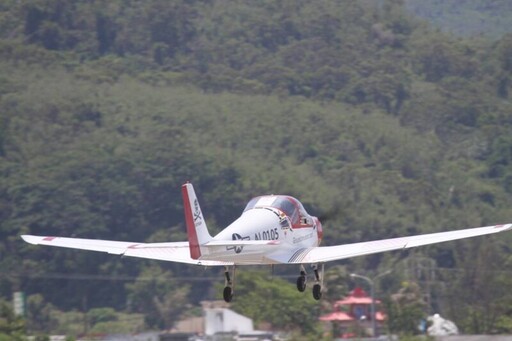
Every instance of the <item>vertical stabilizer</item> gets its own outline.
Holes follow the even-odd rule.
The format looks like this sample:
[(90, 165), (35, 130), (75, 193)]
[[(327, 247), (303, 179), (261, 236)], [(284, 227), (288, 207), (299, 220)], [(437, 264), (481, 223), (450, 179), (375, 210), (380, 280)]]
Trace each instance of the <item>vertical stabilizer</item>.
[(212, 239), (211, 235), (209, 233), (193, 187), (191, 183), (182, 184), (182, 193), (184, 204), (184, 210), (187, 229), (188, 240), (189, 240), (190, 255), (192, 259), (199, 259), (201, 255), (201, 250), (200, 246), (206, 243)]

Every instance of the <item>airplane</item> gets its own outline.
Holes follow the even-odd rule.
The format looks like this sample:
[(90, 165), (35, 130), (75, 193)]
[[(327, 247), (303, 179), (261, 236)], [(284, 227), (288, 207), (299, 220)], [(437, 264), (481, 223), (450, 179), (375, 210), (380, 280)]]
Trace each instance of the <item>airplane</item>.
[(320, 246), (323, 235), (322, 224), (318, 218), (307, 213), (300, 201), (289, 195), (267, 195), (255, 197), (249, 201), (240, 217), (215, 236), (211, 237), (192, 184), (188, 182), (182, 185), (182, 193), (188, 241), (179, 242), (145, 243), (45, 236), (21, 235), (27, 243), (104, 252), (117, 255), (176, 262), (206, 266), (224, 266), (225, 285), (223, 295), (224, 301), (229, 302), (233, 300), (236, 265), (294, 264), (299, 266), (299, 275), (296, 282), (297, 289), (301, 292), (306, 291), (307, 275), (305, 265), (311, 265), (314, 275), (313, 296), (317, 301), (321, 298), (322, 292), (324, 263), (348, 258), (395, 250), (406, 249), (431, 244), (512, 230), (512, 224), (498, 225), (419, 235), (330, 246)]

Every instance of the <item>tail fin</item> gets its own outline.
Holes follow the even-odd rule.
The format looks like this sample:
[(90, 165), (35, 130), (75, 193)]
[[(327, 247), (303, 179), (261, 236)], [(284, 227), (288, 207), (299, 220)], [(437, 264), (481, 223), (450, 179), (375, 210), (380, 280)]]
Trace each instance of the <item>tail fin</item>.
[(184, 204), (184, 210), (187, 229), (188, 240), (189, 240), (190, 255), (192, 259), (199, 259), (201, 256), (201, 246), (211, 240), (212, 238), (208, 231), (206, 223), (204, 219), (193, 187), (191, 183), (182, 184), (182, 193)]

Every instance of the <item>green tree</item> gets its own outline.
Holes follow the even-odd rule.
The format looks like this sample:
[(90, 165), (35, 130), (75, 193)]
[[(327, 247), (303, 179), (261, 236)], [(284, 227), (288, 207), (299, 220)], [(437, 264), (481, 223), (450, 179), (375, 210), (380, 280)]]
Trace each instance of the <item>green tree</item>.
[(173, 275), (170, 271), (166, 271), (155, 264), (142, 270), (137, 281), (126, 285), (128, 293), (129, 306), (132, 311), (145, 314), (145, 320), (148, 326), (152, 328), (171, 328), (181, 315), (187, 308), (188, 295), (191, 288), (173, 279)]
[(97, 323), (107, 322), (111, 321), (115, 321), (117, 318), (115, 310), (111, 308), (96, 308), (89, 310), (87, 313), (87, 319), (89, 323), (93, 325)]
[(27, 314), (28, 326), (31, 332), (36, 333), (44, 333), (48, 334), (57, 326), (57, 322), (53, 314), (55, 310), (54, 306), (50, 303), (46, 302), (41, 294), (35, 294), (27, 297)]
[(303, 293), (299, 293), (293, 284), (278, 278), (269, 278), (267, 274), (257, 271), (245, 272), (241, 272), (237, 275), (235, 293), (236, 296), (233, 302), (232, 306), (234, 310), (253, 319), (257, 323), (265, 322), (271, 324), (272, 328), (280, 330), (295, 331), (299, 331), (303, 334), (313, 334), (317, 333), (318, 306), (309, 293), (305, 298)]
[(333, 301), (339, 300), (346, 296), (348, 292), (347, 284), (350, 280), (349, 274), (345, 266), (339, 265), (326, 268), (324, 279), (324, 286), (323, 293), (322, 297), (327, 300), (332, 302)]
[(411, 39), (411, 44), (414, 52), (413, 63), (414, 69), (419, 73), (425, 76), (425, 79), (430, 82), (436, 82), (447, 76), (471, 77), (477, 69), (475, 64), (475, 60), (472, 57), (471, 49), (463, 44), (457, 44), (446, 36), (436, 34), (419, 30), (414, 33)]
[(423, 300), (423, 295), (418, 284), (410, 282), (412, 283), (403, 283), (401, 288), (397, 293), (392, 295), (390, 299), (384, 300), (387, 317), (387, 327), (391, 333), (394, 333), (406, 335), (415, 335), (420, 332), (418, 326), (421, 320), (426, 318), (424, 311), (425, 307), (425, 303)]
[(11, 340), (16, 341), (22, 341), (26, 340), (25, 324), (25, 320), (21, 317), (15, 315), (10, 303), (9, 303), (2, 299), (0, 299), (0, 340), (5, 341)]
[(512, 81), (512, 33), (503, 36), (498, 43), (495, 49), (496, 57), (500, 67), (498, 73), (497, 78), (498, 82), (497, 87), (497, 93), (500, 97), (504, 98), (508, 98)]
[(455, 256), (459, 270), (452, 272), (447, 280), (453, 283), (446, 292), (451, 298), (448, 305), (448, 310), (454, 322), (464, 333), (473, 334), (485, 334), (494, 333), (498, 330), (508, 329), (507, 322), (511, 317), (510, 305), (512, 301), (512, 297), (507, 288), (512, 284), (508, 273), (511, 264), (509, 258), (504, 255), (502, 242), (493, 238), (480, 241), (474, 240), (465, 242), (457, 248)]

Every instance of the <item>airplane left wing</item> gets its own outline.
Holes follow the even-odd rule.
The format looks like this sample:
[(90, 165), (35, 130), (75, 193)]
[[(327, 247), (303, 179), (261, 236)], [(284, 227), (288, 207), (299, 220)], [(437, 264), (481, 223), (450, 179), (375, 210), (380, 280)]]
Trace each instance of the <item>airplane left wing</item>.
[(499, 225), (467, 229), (445, 232), (379, 240), (334, 246), (315, 247), (296, 249), (291, 252), (276, 254), (273, 260), (283, 263), (301, 264), (310, 263), (320, 263), (383, 252), (411, 248), (419, 246), (438, 243), (460, 239), (490, 234), (506, 231), (512, 229), (512, 224), (507, 224), (503, 225)]
[(188, 242), (149, 243), (137, 243), (117, 241), (56, 237), (51, 237), (27, 235), (22, 235), (23, 239), (30, 244), (41, 245), (96, 251), (124, 256), (160, 260), (208, 266), (218, 266), (233, 265), (229, 262), (205, 260), (204, 261), (192, 259), (190, 255)]

